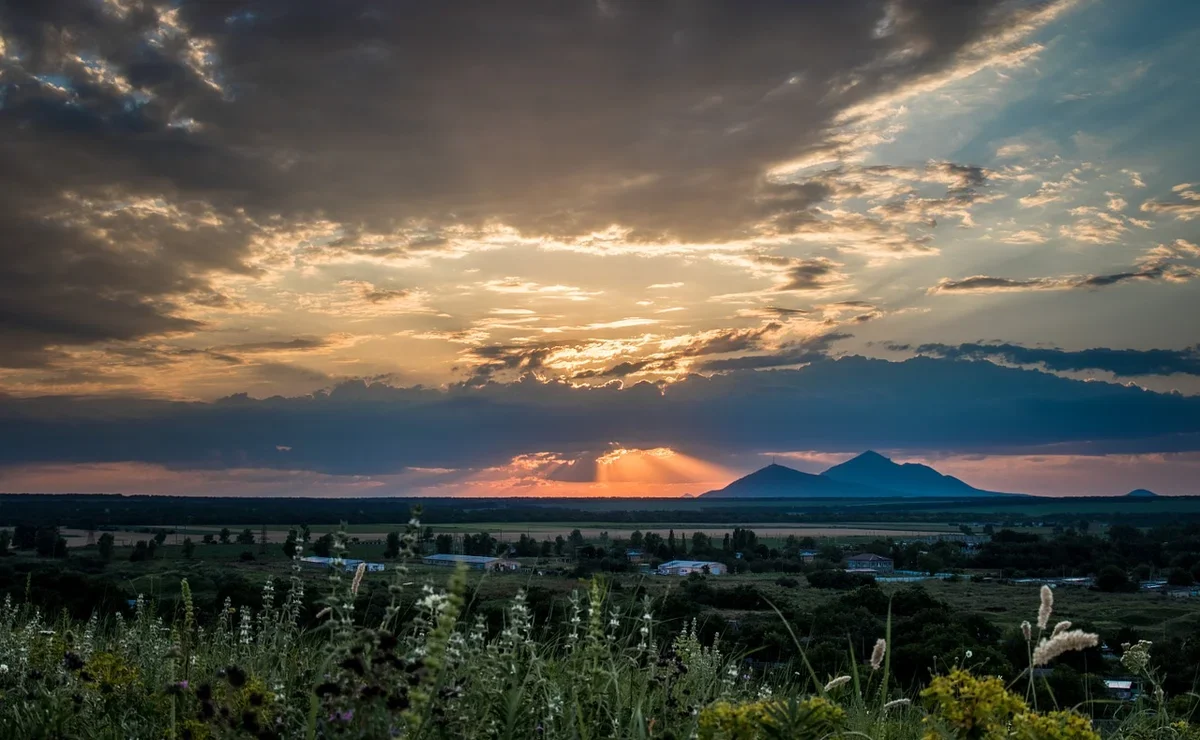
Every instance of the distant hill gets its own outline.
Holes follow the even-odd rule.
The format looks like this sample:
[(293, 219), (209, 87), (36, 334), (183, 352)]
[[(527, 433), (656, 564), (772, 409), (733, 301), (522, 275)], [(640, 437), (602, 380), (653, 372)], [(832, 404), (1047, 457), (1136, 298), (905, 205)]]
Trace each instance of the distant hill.
[(734, 481), (724, 488), (701, 495), (711, 498), (756, 498), (789, 497), (830, 498), (850, 496), (865, 497), (875, 497), (888, 496), (887, 492), (875, 490), (870, 487), (839, 481), (819, 475), (810, 474), (777, 464), (772, 464)]
[(1138, 498), (1157, 498), (1159, 495), (1147, 489), (1135, 489), (1126, 494), (1125, 497)]
[(869, 486), (919, 496), (957, 496), (967, 497), (990, 493), (973, 487), (955, 477), (943, 474), (931, 467), (915, 463), (898, 464), (877, 452), (868, 450), (850, 460), (827, 469), (821, 475), (835, 480)]
[(806, 473), (777, 464), (772, 464), (739, 479), (721, 489), (701, 494), (711, 498), (841, 498), (845, 497), (866, 498), (920, 497), (965, 498), (984, 496), (1011, 495), (977, 489), (954, 477), (942, 474), (928, 466), (913, 463), (899, 464), (876, 452), (867, 451), (818, 475)]

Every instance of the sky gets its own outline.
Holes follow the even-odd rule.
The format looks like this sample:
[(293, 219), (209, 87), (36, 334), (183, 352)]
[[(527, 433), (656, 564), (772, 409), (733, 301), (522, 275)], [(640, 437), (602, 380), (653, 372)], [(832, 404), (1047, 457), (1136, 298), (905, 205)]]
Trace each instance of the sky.
[(932, 465), (982, 488), (1053, 495), (1200, 492), (1200, 61), (1200, 5), (1190, 0), (987, 0), (416, 2), (62, 0), (0, 6), (0, 435), (0, 491), (303, 495), (682, 495), (716, 488), (774, 459), (814, 472), (868, 448)]

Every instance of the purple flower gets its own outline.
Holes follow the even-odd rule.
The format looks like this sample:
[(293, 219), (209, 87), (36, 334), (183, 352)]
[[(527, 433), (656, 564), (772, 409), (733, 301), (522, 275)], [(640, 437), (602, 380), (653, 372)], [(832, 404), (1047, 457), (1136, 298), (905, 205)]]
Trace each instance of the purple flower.
[(354, 714), (353, 710), (347, 710), (343, 712), (336, 712), (329, 717), (330, 721), (337, 721), (347, 723), (353, 719)]
[(189, 683), (187, 680), (183, 680), (179, 682), (178, 681), (178, 685), (181, 690), (187, 690), (189, 687)]

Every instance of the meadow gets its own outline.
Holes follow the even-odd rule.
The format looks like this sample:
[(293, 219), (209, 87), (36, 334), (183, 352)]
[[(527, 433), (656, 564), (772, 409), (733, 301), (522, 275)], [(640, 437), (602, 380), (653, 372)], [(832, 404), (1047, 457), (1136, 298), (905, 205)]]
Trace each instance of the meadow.
[[(1030, 665), (1005, 681), (991, 675), (984, 659), (966, 651), (944, 661), (920, 687), (902, 680), (891, 661), (907, 647), (893, 632), (893, 611), (899, 620), (913, 595), (898, 588), (876, 605), (877, 620), (861, 651), (851, 642), (832, 665), (810, 660), (797, 629), (780, 608), (772, 617), (797, 654), (792, 660), (763, 664), (717, 635), (706, 637), (695, 619), (672, 625), (663, 617), (664, 597), (648, 591), (626, 599), (626, 586), (598, 578), (566, 585), (564, 614), (555, 622), (539, 619), (529, 589), (514, 578), (410, 568), (402, 561), (384, 574), (331, 570), (316, 577), (292, 560), (282, 574), (264, 573), (256, 605), (227, 602), (215, 613), (196, 606), (188, 578), (174, 582), (174, 606), (164, 619), (153, 598), (142, 594), (126, 615), (95, 613), (84, 622), (52, 614), (9, 594), (0, 607), (0, 737), (7, 738), (692, 738), (999, 738), (1095, 740), (1100, 737), (1189, 738), (1200, 736), (1200, 726), (1189, 724), (1191, 705), (1162, 693), (1148, 654), (1127, 648), (1124, 663), (1148, 687), (1142, 697), (1113, 711), (1100, 696), (1063, 706), (1033, 680)], [(1074, 591), (1051, 606), (1035, 586), (996, 595), (1013, 607), (1009, 626), (1041, 621), (1025, 644), (1040, 665), (1050, 666), (1065, 653), (1095, 648), (1096, 635), (1054, 626), (1084, 609)], [(501, 612), (498, 622), (468, 608), (490, 591)], [(320, 609), (310, 625), (303, 617), (315, 591)]]

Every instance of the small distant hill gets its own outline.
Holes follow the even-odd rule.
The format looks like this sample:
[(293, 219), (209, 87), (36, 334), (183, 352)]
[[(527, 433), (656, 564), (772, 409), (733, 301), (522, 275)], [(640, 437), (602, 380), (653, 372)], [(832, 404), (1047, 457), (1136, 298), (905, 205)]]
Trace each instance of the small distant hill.
[(1126, 494), (1125, 497), (1134, 498), (1156, 498), (1160, 495), (1147, 489), (1135, 489)]
[(711, 498), (877, 498), (922, 497), (966, 498), (984, 496), (1011, 495), (978, 489), (954, 477), (942, 474), (928, 466), (913, 463), (899, 464), (874, 451), (867, 451), (850, 460), (832, 467), (817, 476), (774, 463), (732, 482), (728, 486), (701, 495)]

